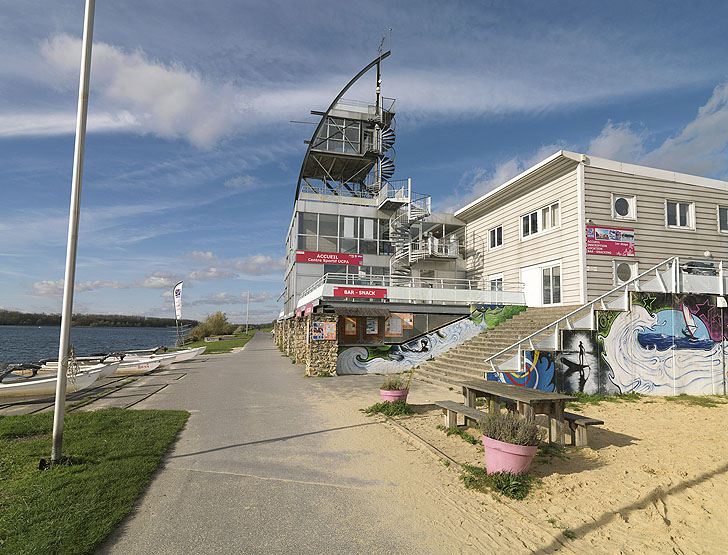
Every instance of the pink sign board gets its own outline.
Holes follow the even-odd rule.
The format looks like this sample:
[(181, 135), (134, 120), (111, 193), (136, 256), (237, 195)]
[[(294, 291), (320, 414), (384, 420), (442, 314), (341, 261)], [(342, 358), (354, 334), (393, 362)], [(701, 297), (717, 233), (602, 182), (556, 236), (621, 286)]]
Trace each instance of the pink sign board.
[(387, 299), (387, 288), (368, 288), (346, 287), (334, 287), (334, 297), (372, 298), (376, 298)]
[(303, 310), (304, 309), (301, 308), (297, 309), (295, 314), (297, 318), (302, 316), (303, 314)]
[(634, 229), (611, 228), (592, 226), (587, 226), (586, 229), (587, 254), (591, 254), (635, 257), (634, 235)]
[(305, 315), (308, 315), (312, 313), (313, 311), (313, 305), (312, 303), (308, 303), (305, 307)]
[(296, 262), (332, 264), (349, 265), (362, 265), (363, 261), (363, 255), (357, 254), (351, 254), (324, 252), (307, 251), (296, 251)]

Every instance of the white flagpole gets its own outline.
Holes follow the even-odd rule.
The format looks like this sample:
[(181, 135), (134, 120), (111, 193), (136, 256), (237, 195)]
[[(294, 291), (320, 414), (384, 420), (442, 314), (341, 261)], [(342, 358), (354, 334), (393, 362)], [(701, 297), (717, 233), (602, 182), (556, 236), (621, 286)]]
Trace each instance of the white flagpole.
[(247, 298), (246, 315), (246, 328), (245, 330), (247, 335), (248, 329), (248, 319), (249, 311), (250, 297), (250, 293), (248, 290), (247, 294)]
[(58, 361), (57, 384), (55, 400), (51, 458), (51, 465), (61, 460), (62, 439), (65, 409), (68, 359), (72, 313), (80, 206), (87, 114), (95, 0), (86, 0), (84, 24), (82, 57), (79, 90), (71, 199), (69, 220), (62, 315)]

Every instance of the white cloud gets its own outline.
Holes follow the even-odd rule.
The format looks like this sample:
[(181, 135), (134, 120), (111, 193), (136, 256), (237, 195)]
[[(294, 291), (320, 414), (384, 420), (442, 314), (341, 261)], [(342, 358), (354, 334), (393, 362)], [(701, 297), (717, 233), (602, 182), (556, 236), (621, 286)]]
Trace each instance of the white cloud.
[[(179, 63), (167, 64), (151, 59), (141, 50), (130, 52), (102, 42), (96, 42), (93, 47), (89, 120), (93, 121), (95, 111), (99, 106), (109, 120), (117, 123), (119, 129), (152, 134), (171, 139), (183, 138), (198, 147), (207, 149), (237, 129), (242, 122), (242, 115), (236, 107), (237, 92), (230, 83), (212, 83), (196, 72)], [(67, 84), (77, 79), (82, 41), (67, 34), (58, 34), (41, 43), (41, 55), (48, 66), (48, 78)], [(28, 134), (30, 129), (39, 129), (37, 121), (26, 128), (15, 128), (15, 134)], [(45, 128), (45, 133), (60, 132), (61, 128), (60, 114), (56, 124)], [(72, 126), (64, 132), (74, 131)]]
[(723, 83), (715, 88), (709, 101), (698, 110), (696, 118), (685, 126), (678, 134), (665, 140), (663, 144), (643, 157), (641, 163), (671, 170), (702, 175), (724, 175), (728, 170), (728, 83)]
[(285, 258), (279, 258), (275, 259), (269, 256), (261, 254), (256, 254), (234, 261), (234, 268), (247, 275), (254, 276), (260, 276), (283, 271), (285, 267)]
[(592, 155), (609, 159), (627, 162), (636, 162), (642, 157), (644, 148), (645, 134), (634, 131), (630, 122), (624, 122), (615, 124), (609, 120), (602, 130), (599, 136), (591, 140), (587, 152)]
[(214, 267), (210, 267), (204, 270), (196, 270), (188, 273), (185, 279), (190, 279), (200, 281), (205, 281), (225, 279), (233, 278), (237, 277), (237, 274)]
[(255, 189), (261, 188), (261, 184), (259, 183), (257, 179), (249, 175), (242, 176), (238, 176), (225, 181), (224, 186), (228, 188), (243, 192)]
[[(33, 295), (43, 297), (57, 297), (63, 295), (65, 279), (58, 280), (47, 280), (33, 283)], [(127, 287), (115, 281), (107, 282), (98, 280), (94, 281), (76, 282), (74, 285), (74, 293), (87, 292), (105, 288), (121, 289)]]
[(141, 279), (134, 282), (134, 286), (143, 288), (162, 289), (166, 288), (170, 289), (176, 285), (179, 280), (171, 276), (170, 274), (162, 272), (156, 272), (150, 276)]

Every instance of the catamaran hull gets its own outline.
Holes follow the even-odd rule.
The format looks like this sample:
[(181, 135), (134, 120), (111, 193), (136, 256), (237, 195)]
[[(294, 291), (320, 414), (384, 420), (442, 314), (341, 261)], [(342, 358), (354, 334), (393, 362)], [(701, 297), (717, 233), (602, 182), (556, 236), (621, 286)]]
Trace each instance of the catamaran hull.
[[(0, 383), (0, 397), (11, 396), (42, 396), (55, 394), (57, 380), (57, 376), (25, 378), (19, 376), (14, 379), (6, 377), (4, 382)], [(118, 368), (118, 362), (109, 364), (97, 365), (80, 371), (74, 376), (67, 376), (67, 393), (80, 391), (90, 386), (100, 378), (110, 375)]]
[(206, 348), (206, 346), (196, 348), (192, 349), (186, 349), (181, 351), (177, 351), (172, 354), (176, 354), (175, 362), (179, 362), (191, 359), (204, 352)]

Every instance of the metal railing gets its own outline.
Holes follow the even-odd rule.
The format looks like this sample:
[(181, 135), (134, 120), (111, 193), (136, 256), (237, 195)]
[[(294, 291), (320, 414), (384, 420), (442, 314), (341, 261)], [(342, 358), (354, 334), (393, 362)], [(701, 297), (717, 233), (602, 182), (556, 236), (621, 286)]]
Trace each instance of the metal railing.
[[(478, 291), (491, 291), (491, 289), (482, 289), (482, 283), (477, 280), (446, 278), (429, 278), (386, 276), (371, 274), (359, 274), (327, 273), (308, 287), (300, 294), (299, 298), (303, 298), (325, 284), (353, 286), (397, 287), (469, 290)], [(523, 282), (507, 282), (497, 291), (523, 292)]]
[[(494, 362), (517, 349), (516, 370), (523, 368), (522, 354), (525, 343), (532, 351), (537, 348), (536, 342), (540, 341), (542, 347), (544, 342), (549, 341), (548, 348), (558, 349), (560, 326), (565, 325), (565, 329), (595, 329), (595, 309), (629, 310), (630, 299), (629, 292), (651, 291), (658, 290), (665, 293), (680, 293), (690, 291), (723, 295), (726, 290), (726, 276), (723, 262), (708, 260), (689, 260), (681, 263), (679, 257), (675, 256), (667, 259), (628, 281), (616, 287), (557, 320), (486, 359), (485, 363), (490, 365), (490, 370), (484, 371), (484, 378), (488, 372), (510, 372), (515, 369), (499, 370)], [(650, 278), (644, 285), (640, 285), (646, 278)]]
[(458, 258), (460, 254), (459, 244), (456, 242), (445, 240), (426, 239), (421, 241), (413, 241), (410, 246), (409, 253), (411, 263), (430, 257), (451, 258)]
[[(362, 108), (365, 110), (355, 110), (358, 111), (363, 111), (374, 114), (375, 110), (375, 105), (372, 103), (367, 101), (363, 101), (341, 98), (337, 103), (334, 109), (338, 108), (339, 106), (351, 108)], [(382, 110), (386, 112), (392, 112), (396, 101), (395, 99), (384, 97), (380, 97), (380, 105)]]

